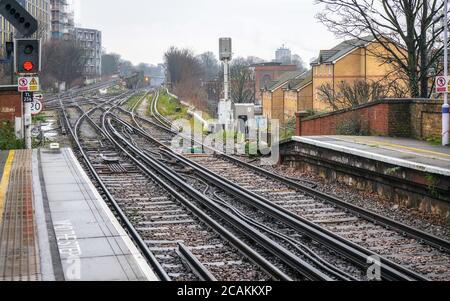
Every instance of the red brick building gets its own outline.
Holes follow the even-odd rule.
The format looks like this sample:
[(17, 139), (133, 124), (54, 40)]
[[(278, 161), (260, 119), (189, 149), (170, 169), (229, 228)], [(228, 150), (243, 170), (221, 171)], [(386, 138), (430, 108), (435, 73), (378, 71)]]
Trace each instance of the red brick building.
[(255, 89), (256, 93), (255, 97), (256, 103), (262, 103), (262, 96), (261, 89), (264, 89), (266, 86), (275, 81), (277, 82), (284, 73), (297, 70), (297, 65), (283, 65), (280, 63), (263, 63), (261, 64), (257, 64), (253, 66), (255, 69)]
[(17, 90), (17, 86), (8, 86), (6, 87), (0, 87), (0, 124), (5, 121), (9, 121), (14, 127), (16, 117), (22, 117), (22, 107), (21, 94)]

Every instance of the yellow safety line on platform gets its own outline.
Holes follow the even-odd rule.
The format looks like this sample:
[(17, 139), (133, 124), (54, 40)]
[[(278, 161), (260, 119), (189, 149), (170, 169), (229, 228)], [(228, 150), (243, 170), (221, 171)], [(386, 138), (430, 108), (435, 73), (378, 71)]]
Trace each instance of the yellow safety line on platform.
[(4, 166), (4, 169), (0, 184), (0, 224), (3, 218), (4, 205), (9, 184), (10, 176), (10, 174), (13, 162), (14, 156), (14, 151), (10, 151), (7, 159)]
[(391, 147), (404, 149), (420, 153), (424, 153), (441, 156), (446, 157), (450, 157), (450, 154), (447, 154), (433, 151), (422, 149), (395, 144), (384, 142), (379, 141), (375, 141), (360, 139), (362, 140), (355, 139), (355, 140), (360, 142), (361, 143), (370, 143), (383, 146), (389, 146)]

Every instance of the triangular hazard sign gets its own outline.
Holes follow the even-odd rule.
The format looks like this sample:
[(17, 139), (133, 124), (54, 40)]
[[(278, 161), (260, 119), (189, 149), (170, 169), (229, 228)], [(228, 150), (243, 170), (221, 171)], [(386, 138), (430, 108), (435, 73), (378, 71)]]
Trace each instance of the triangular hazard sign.
[(29, 85), (37, 85), (37, 82), (35, 78), (31, 78), (33, 79), (31, 80)]

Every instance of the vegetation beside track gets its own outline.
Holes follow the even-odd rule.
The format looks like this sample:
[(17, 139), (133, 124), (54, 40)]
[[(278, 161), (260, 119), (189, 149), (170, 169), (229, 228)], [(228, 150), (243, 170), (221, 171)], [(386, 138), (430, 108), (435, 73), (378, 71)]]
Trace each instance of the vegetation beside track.
[(184, 119), (189, 120), (193, 118), (188, 113), (188, 107), (181, 104), (179, 100), (171, 97), (165, 91), (161, 91), (159, 95), (158, 103), (157, 108), (160, 114), (167, 118), (173, 120)]
[(136, 95), (129, 98), (125, 105), (126, 109), (128, 110), (132, 110), (138, 103), (138, 102), (142, 100), (142, 98), (143, 94), (138, 94), (140, 95)]
[(0, 150), (5, 150), (22, 149), (24, 148), (24, 144), (23, 140), (17, 139), (13, 128), (11, 122), (3, 122), (0, 126)]

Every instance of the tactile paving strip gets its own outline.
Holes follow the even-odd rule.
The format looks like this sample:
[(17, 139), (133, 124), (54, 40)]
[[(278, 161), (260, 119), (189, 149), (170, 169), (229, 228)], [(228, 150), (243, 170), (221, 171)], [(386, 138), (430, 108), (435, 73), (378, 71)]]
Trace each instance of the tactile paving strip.
[(10, 173), (10, 179), (8, 189), (6, 193), (3, 216), (0, 227), (0, 280), (7, 281), (37, 281), (41, 280), (36, 228), (34, 214), (32, 188), (32, 151), (16, 151)]

